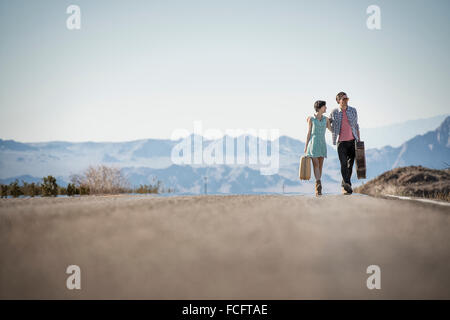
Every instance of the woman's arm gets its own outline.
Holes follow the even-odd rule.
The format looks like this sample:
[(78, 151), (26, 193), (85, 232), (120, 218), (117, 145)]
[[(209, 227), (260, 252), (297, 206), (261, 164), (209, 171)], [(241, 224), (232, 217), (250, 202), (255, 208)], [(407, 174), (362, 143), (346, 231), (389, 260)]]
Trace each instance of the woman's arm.
[(312, 124), (311, 117), (309, 117), (307, 118), (308, 124), (308, 131), (306, 140), (305, 145), (304, 151), (306, 154), (307, 150), (307, 147), (310, 139), (312, 127)]
[(327, 121), (326, 125), (329, 131), (332, 132), (331, 124), (330, 119), (331, 118), (326, 117), (326, 121)]

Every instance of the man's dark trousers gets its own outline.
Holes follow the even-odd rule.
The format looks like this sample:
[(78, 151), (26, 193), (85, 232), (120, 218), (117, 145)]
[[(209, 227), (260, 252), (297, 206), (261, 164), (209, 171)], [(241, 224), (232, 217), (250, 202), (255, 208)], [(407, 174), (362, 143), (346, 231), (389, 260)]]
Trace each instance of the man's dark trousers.
[(337, 141), (337, 149), (340, 162), (341, 166), (341, 174), (343, 179), (342, 184), (347, 183), (351, 185), (351, 180), (352, 170), (354, 162), (355, 156), (355, 139), (347, 141)]

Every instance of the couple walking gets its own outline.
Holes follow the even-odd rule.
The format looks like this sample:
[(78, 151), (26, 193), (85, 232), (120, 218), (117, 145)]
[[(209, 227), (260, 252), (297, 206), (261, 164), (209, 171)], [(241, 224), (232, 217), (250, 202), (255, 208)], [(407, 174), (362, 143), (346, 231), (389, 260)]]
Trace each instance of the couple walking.
[(355, 158), (355, 142), (360, 140), (360, 135), (356, 108), (348, 105), (348, 97), (345, 92), (339, 92), (335, 98), (340, 108), (335, 108), (331, 113), (329, 118), (324, 115), (327, 109), (325, 101), (317, 100), (314, 105), (315, 115), (307, 118), (308, 124), (308, 132), (304, 151), (307, 157), (311, 157), (313, 165), (313, 170), (316, 181), (316, 185), (315, 189), (316, 195), (322, 195), (322, 186), (321, 182), (322, 170), (324, 160), (327, 156), (327, 148), (325, 140), (325, 133), (326, 129), (331, 130), (333, 145), (337, 145), (337, 150), (340, 162), (342, 179), (341, 185), (343, 194), (351, 194), (353, 191), (351, 185), (351, 178), (353, 166)]

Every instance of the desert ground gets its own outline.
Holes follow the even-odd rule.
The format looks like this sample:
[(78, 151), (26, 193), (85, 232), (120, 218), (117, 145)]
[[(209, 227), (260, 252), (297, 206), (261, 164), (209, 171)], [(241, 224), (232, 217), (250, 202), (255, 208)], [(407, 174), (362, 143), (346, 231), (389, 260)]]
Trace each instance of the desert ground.
[[(354, 194), (350, 196), (338, 195), (325, 195), (319, 198), (301, 195), (233, 195), (173, 196), (167, 197), (130, 195), (59, 198), (0, 199), (0, 298), (6, 299), (261, 299), (450, 299), (450, 207), (403, 200), (378, 198)], [(77, 264), (81, 269), (81, 290), (67, 290), (66, 285), (66, 267)], [(381, 269), (381, 289), (369, 290), (366, 285), (368, 265), (378, 265)]]

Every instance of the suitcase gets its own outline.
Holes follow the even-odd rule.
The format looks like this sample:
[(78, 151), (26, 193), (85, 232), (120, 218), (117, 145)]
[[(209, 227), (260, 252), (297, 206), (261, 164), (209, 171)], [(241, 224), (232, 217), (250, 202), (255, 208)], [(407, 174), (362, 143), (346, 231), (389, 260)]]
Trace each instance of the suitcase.
[(299, 179), (302, 180), (309, 180), (311, 176), (311, 158), (307, 156), (302, 156), (300, 160), (299, 171)]
[(360, 179), (365, 179), (366, 177), (366, 168), (365, 151), (364, 142), (362, 141), (357, 141), (355, 145), (355, 160), (356, 164), (357, 178)]

